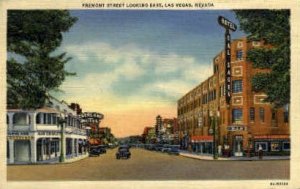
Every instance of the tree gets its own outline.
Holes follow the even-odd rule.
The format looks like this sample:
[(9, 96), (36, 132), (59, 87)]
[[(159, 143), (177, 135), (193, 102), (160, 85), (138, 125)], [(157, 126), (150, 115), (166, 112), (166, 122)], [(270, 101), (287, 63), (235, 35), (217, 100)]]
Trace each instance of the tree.
[(266, 93), (268, 97), (264, 100), (271, 103), (276, 107), (282, 107), (282, 106), (290, 103), (290, 19), (290, 10), (234, 10), (236, 16), (240, 23), (240, 28), (248, 34), (248, 40), (263, 40), (269, 47), (251, 49), (248, 53), (247, 59), (252, 62), (255, 68), (266, 68), (272, 70), (269, 72), (256, 74), (252, 79), (252, 87), (254, 91)]
[(8, 59), (7, 62), (7, 102), (9, 107), (15, 107), (27, 109), (42, 107), (46, 101), (49, 91), (57, 89), (62, 83), (66, 76), (75, 74), (64, 70), (64, 66), (70, 59), (70, 57), (66, 57), (66, 53), (62, 53), (58, 54), (55, 50), (60, 46), (63, 38), (63, 32), (67, 32), (72, 25), (77, 21), (77, 18), (71, 16), (69, 12), (64, 10), (32, 10), (28, 11), (18, 10), (9, 10), (8, 15), (7, 40)]

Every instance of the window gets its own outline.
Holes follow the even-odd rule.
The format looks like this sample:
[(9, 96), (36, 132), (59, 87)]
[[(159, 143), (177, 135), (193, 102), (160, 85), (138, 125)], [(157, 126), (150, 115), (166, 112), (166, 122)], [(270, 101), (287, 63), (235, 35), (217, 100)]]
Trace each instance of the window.
[(242, 60), (243, 58), (243, 51), (242, 50), (238, 50), (237, 52), (236, 50), (236, 59), (238, 60)]
[(250, 109), (249, 115), (251, 123), (252, 122), (256, 121), (255, 120), (255, 109), (256, 108), (252, 107)]
[(243, 114), (242, 113), (242, 109), (233, 109), (232, 112), (232, 122), (235, 123), (242, 123), (242, 118)]
[(253, 41), (252, 44), (255, 48), (256, 47), (260, 46), (260, 42), (258, 41)]
[(232, 91), (233, 93), (237, 93), (242, 92), (242, 80), (233, 80), (232, 87)]
[(43, 123), (46, 124), (46, 115), (48, 114), (44, 113), (43, 114)]
[(47, 124), (51, 124), (51, 114), (47, 114)]
[(259, 147), (260, 146), (261, 146), (263, 151), (268, 151), (268, 143), (266, 142), (256, 142), (255, 145), (255, 150), (258, 151)]
[(290, 151), (290, 143), (288, 142), (283, 142), (283, 149), (282, 147), (283, 151)]
[(271, 151), (280, 151), (280, 147), (279, 142), (272, 142), (271, 145)]
[(265, 121), (265, 115), (264, 108), (259, 108), (260, 121), (263, 122)]
[(41, 124), (41, 113), (38, 113), (36, 117), (36, 122), (37, 124)]
[(239, 41), (237, 44), (237, 48), (239, 48), (243, 47), (243, 42)]
[(285, 111), (283, 112), (284, 116), (284, 122), (287, 123), (289, 122), (289, 112), (287, 111)]
[(57, 122), (58, 116), (57, 118), (56, 114), (52, 114), (53, 118), (53, 124), (55, 124), (56, 126)]
[(272, 110), (272, 120), (275, 120), (276, 118), (276, 111), (274, 110)]

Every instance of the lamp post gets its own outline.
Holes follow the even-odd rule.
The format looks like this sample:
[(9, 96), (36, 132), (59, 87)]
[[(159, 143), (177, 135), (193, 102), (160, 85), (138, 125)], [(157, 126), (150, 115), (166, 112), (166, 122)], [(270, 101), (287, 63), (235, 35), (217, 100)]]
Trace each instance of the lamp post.
[(86, 128), (85, 126), (87, 138), (87, 151), (90, 152), (90, 142), (89, 144), (90, 135), (91, 127), (87, 126)]
[(65, 160), (64, 144), (65, 141), (64, 132), (65, 131), (64, 126), (66, 122), (66, 120), (63, 114), (60, 114), (60, 116), (58, 120), (58, 127), (60, 127), (61, 141), (60, 159), (59, 160), (60, 162), (64, 162)]
[(211, 113), (213, 112), (211, 110), (210, 114), (211, 120), (211, 129), (209, 130), (210, 134), (213, 134), (213, 158), (216, 159), (218, 158), (217, 153), (217, 145), (216, 138), (217, 132), (218, 122), (219, 112), (218, 110), (216, 114)]

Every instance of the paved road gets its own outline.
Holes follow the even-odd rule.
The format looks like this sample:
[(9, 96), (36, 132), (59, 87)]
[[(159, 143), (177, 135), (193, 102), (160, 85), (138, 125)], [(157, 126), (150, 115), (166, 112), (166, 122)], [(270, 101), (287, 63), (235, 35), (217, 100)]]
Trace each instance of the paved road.
[(46, 180), (84, 180), (88, 181), (103, 180), (199, 180), (210, 180), (259, 179), (288, 179), (290, 170), (290, 160), (268, 161), (211, 161), (192, 159), (180, 156), (172, 156), (167, 154), (139, 149), (131, 149), (132, 157), (129, 159), (116, 160), (115, 155), (116, 149), (106, 151), (107, 153), (99, 157), (90, 157), (73, 163), (63, 164), (33, 165), (10, 165), (7, 169), (8, 180), (31, 180), (35, 181)]

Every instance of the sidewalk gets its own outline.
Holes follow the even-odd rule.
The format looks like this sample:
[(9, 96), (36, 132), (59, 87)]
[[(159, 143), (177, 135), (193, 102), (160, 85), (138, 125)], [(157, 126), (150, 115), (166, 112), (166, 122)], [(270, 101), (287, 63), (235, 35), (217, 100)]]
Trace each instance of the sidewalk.
[[(290, 160), (290, 156), (263, 156), (263, 158), (261, 160), (257, 157), (259, 156), (251, 157), (237, 157), (231, 156), (233, 157), (218, 157), (217, 161), (218, 160), (237, 161), (255, 161), (272, 160)], [(179, 155), (184, 157), (196, 159), (203, 160), (214, 160), (213, 157), (213, 155), (207, 154), (201, 154), (193, 153), (186, 151), (181, 151)]]
[(59, 159), (59, 157), (54, 158), (46, 160), (40, 161), (34, 162), (36, 163), (24, 162), (16, 162), (12, 164), (10, 164), (7, 160), (7, 165), (39, 165), (56, 164), (61, 164), (72, 163), (86, 158), (90, 155), (87, 153), (85, 154), (81, 154), (78, 156), (73, 156), (67, 155), (64, 162), (60, 162)]

